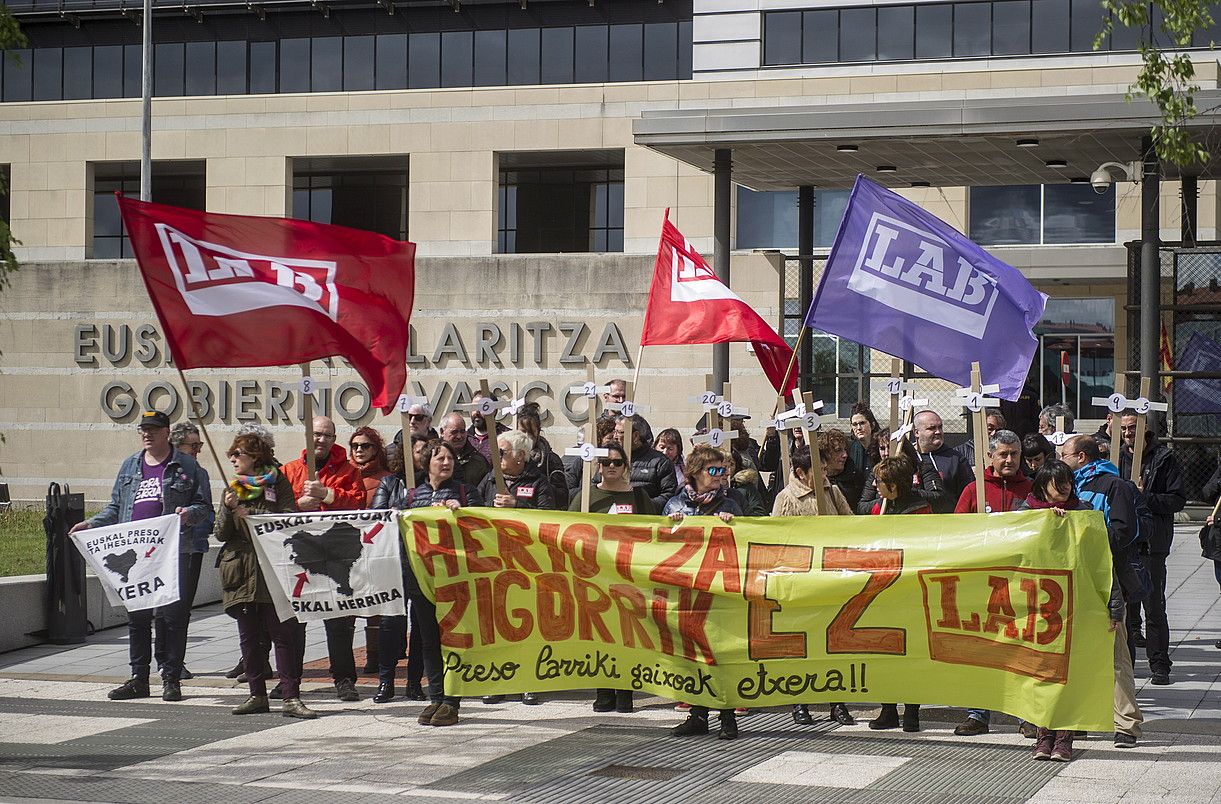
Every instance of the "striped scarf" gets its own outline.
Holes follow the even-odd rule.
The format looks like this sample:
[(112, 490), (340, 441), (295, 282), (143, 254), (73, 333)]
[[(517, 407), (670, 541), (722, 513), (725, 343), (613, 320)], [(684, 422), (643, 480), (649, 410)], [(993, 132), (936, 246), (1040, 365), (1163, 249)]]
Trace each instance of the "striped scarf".
[(269, 467), (265, 473), (254, 475), (238, 475), (227, 485), (242, 502), (248, 502), (262, 496), (266, 487), (275, 485), (279, 477), (279, 470), (275, 467)]

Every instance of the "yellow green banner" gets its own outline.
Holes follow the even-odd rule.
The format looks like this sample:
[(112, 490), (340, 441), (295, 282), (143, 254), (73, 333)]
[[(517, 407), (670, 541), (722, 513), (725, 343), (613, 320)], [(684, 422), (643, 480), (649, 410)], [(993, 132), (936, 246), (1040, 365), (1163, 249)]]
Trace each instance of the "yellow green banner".
[(1090, 511), (1055, 517), (1049, 510), (995, 514), (858, 517), (686, 519), (521, 510), (424, 508), (401, 512), (401, 527), (415, 576), (437, 607), (449, 694), (472, 695), (598, 688), (629, 689), (714, 708), (845, 701), (936, 704), (995, 709), (1048, 727), (1112, 730), (1113, 642), (1106, 605), (1113, 573), (1102, 514)]

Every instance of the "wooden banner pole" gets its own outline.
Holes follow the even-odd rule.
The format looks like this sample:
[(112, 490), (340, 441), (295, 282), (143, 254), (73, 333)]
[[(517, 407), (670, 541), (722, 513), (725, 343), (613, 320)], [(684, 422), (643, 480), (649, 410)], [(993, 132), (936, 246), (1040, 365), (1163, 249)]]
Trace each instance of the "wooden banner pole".
[[(1135, 413), (1137, 420), (1131, 467), (1131, 475), (1129, 479), (1134, 483), (1140, 483), (1147, 426), (1147, 414), (1141, 413)], [(1148, 400), (1151, 388), (1151, 379), (1147, 377), (1140, 377), (1140, 398)]]
[[(899, 394), (891, 394), (890, 395), (890, 420), (889, 424), (892, 434), (900, 425)], [(897, 358), (891, 358), (891, 373), (890, 375), (892, 380), (902, 380), (902, 361)]]
[[(785, 388), (796, 364), (801, 345), (806, 335), (809, 325), (803, 324), (793, 348), (792, 354), (781, 383), (781, 389)], [(783, 392), (778, 393), (776, 404), (772, 412), (772, 419), (777, 416), (783, 403)]]
[[(811, 465), (810, 476), (814, 483), (814, 488), (819, 515), (831, 515), (830, 499), (825, 486), (825, 477), (822, 470), (820, 452), (818, 442), (818, 430), (807, 430), (805, 432), (805, 438), (810, 454), (810, 461)], [(801, 394), (806, 406), (806, 414), (817, 414), (813, 407), (813, 394), (809, 390)]]
[[(974, 465), (976, 490), (977, 513), (986, 513), (986, 485), (984, 481), (984, 451), (986, 447), (986, 409), (981, 405), (978, 411), (973, 412)], [(973, 393), (982, 393), (982, 383), (980, 366), (979, 362), (973, 362), (971, 370), (971, 389)]]
[(174, 365), (185, 393), (187, 402), (188, 416), (198, 427), (210, 454), (213, 459), (219, 473), (218, 478), (223, 484), (226, 476), (226, 468), (221, 462), (202, 417), (195, 407), (195, 402), (182, 369)]
[[(633, 434), (633, 429), (634, 425), (632, 417), (626, 416), (623, 420), (623, 439), (624, 443), (621, 445), (625, 453), (627, 464), (627, 475), (630, 483), (631, 469), (632, 451), (634, 439)], [(625, 382), (625, 400), (630, 400), (635, 386), (633, 382), (629, 383)]]
[(314, 416), (314, 399), (312, 393), (305, 390), (311, 383), (310, 362), (304, 362), (300, 364), (303, 381), (301, 389), (302, 398), (303, 420), (305, 432), (305, 456), (308, 481), (315, 481), (317, 477), (313, 443), (313, 429), (312, 420)]
[[(496, 487), (498, 494), (509, 494), (501, 465), (497, 426), (497, 411), (493, 410), (490, 416), (486, 415), (484, 417), (488, 434), (489, 454), (492, 465)], [(487, 379), (480, 379), (480, 395), (485, 399), (491, 400), (492, 396)]]

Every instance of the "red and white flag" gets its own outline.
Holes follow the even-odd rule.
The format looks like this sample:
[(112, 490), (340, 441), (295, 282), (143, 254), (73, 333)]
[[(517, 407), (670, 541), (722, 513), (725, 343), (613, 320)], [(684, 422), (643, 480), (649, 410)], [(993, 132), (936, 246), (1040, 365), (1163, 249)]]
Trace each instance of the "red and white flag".
[(405, 383), (408, 327), (414, 296), (414, 245), (356, 229), (299, 220), (209, 213), (119, 197), (119, 206), (146, 286), (176, 364), (181, 368), (281, 366), (334, 356), (346, 358), (370, 388), (371, 405), (390, 413)]
[(711, 267), (669, 220), (667, 210), (662, 230), (641, 340), (641, 345), (703, 344), (750, 341), (764, 371), (779, 394), (786, 394), (796, 387), (796, 365), (786, 381), (785, 374), (793, 354), (792, 349), (766, 321), (719, 279)]

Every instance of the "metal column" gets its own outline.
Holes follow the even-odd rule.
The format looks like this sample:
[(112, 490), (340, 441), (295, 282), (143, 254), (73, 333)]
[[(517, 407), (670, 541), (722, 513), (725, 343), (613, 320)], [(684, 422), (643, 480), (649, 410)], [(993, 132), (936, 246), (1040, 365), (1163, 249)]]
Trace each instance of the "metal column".
[[(1141, 240), (1140, 347), (1139, 365), (1141, 377), (1151, 377), (1155, 389), (1160, 387), (1157, 377), (1159, 366), (1161, 283), (1160, 256), (1160, 163), (1149, 136), (1142, 139), (1143, 164), (1141, 192), (1142, 198)], [(1156, 413), (1151, 411), (1148, 418), (1151, 427), (1155, 426)]]
[(1198, 177), (1183, 175), (1181, 179), (1181, 242), (1183, 247), (1193, 248), (1197, 245), (1198, 195)]
[(152, 0), (144, 0), (142, 26), (142, 103), (141, 107), (142, 127), (140, 176), (140, 200), (147, 202), (151, 200), (151, 134), (152, 126), (151, 115), (153, 83), (152, 23)]
[[(813, 186), (805, 185), (798, 188), (798, 214), (799, 220), (798, 243), (799, 267), (799, 305), (803, 319), (807, 315), (812, 302), (813, 288), (813, 263), (812, 254), (814, 246), (814, 213), (815, 199)], [(802, 391), (813, 391), (813, 337), (806, 337), (801, 344), (798, 356), (799, 373), (798, 378), (798, 388)]]
[[(713, 268), (717, 276), (726, 286), (730, 286), (730, 257), (732, 166), (731, 149), (716, 149), (714, 159), (714, 239)], [(713, 376), (717, 391), (721, 392), (725, 383), (729, 381), (729, 343), (713, 345)]]

